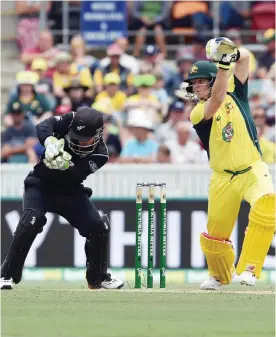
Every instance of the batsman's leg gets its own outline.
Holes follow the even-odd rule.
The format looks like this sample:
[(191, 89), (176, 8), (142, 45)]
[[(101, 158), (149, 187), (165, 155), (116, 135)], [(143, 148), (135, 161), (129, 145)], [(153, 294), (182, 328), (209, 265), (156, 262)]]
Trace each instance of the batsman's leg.
[(208, 233), (202, 233), (200, 239), (201, 247), (205, 255), (208, 267), (210, 277), (205, 281), (202, 284), (200, 288), (204, 290), (218, 290), (221, 285), (225, 285), (230, 283), (235, 272), (234, 263), (235, 257), (233, 248), (230, 239), (231, 234), (237, 218), (241, 202), (241, 198), (235, 191), (235, 186), (239, 181), (230, 181), (229, 177), (223, 177), (213, 174), (210, 185), (209, 193), (208, 216), (208, 221), (207, 225)]
[(262, 162), (258, 162), (253, 167), (249, 174), (246, 182), (249, 186), (246, 190), (244, 196), (245, 200), (249, 202), (251, 206), (251, 209), (249, 215), (249, 222), (246, 231), (241, 254), (236, 270), (238, 275), (240, 275), (240, 283), (248, 285), (255, 285), (256, 279), (260, 277), (265, 258), (267, 254), (275, 233), (276, 214), (275, 209), (276, 197), (274, 193), (274, 187), (269, 170), (266, 164)]

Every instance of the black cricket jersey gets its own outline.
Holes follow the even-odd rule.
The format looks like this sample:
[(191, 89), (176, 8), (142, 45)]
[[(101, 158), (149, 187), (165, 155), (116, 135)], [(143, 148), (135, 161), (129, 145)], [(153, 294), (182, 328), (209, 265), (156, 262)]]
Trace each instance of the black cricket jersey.
[[(64, 150), (71, 154), (72, 156), (69, 169), (63, 171), (54, 169), (50, 169), (42, 162), (45, 157), (45, 150), (36, 165), (35, 165), (33, 170), (30, 174), (39, 178), (43, 182), (52, 187), (56, 189), (65, 188), (65, 190), (76, 187), (82, 183), (88, 176), (96, 171), (106, 164), (109, 158), (107, 148), (105, 142), (101, 139), (93, 152), (85, 156), (81, 156), (74, 153), (68, 146), (65, 139), (65, 143)], [(58, 139), (64, 138), (68, 133), (74, 117), (74, 111), (61, 116), (57, 116), (49, 118), (43, 121), (36, 126), (37, 134), (40, 142), (43, 146), (47, 137), (52, 136), (56, 137)]]

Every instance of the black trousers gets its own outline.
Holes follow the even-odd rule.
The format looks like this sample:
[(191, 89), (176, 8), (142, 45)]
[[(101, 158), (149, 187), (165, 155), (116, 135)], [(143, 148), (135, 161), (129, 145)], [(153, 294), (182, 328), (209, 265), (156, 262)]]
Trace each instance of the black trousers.
[(34, 176), (29, 176), (24, 180), (25, 188), (23, 200), (23, 211), (27, 209), (33, 209), (45, 214), (49, 212), (55, 213), (65, 218), (72, 226), (78, 230), (81, 236), (88, 237), (90, 233), (103, 231), (103, 224), (102, 226), (100, 215), (93, 203), (90, 199), (91, 193), (81, 185), (72, 189), (59, 189), (56, 187), (47, 185), (40, 179)]

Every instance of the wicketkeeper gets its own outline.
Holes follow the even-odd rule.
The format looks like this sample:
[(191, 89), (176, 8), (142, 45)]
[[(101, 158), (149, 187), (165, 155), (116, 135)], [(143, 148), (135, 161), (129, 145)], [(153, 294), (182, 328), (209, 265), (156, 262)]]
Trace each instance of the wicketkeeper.
[[(67, 219), (69, 223), (79, 231), (80, 235), (86, 238), (85, 247), (87, 272), (86, 276), (89, 288), (94, 289), (103, 288), (112, 289), (121, 288), (124, 283), (120, 280), (112, 278), (107, 272), (108, 261), (108, 247), (110, 224), (107, 215), (101, 216), (90, 199), (93, 190), (86, 188), (82, 184), (85, 179), (103, 166), (108, 160), (108, 153), (107, 148), (102, 138), (104, 127), (102, 113), (92, 108), (82, 107), (76, 112), (71, 112), (59, 117), (51, 117), (37, 125), (37, 133), (41, 144), (45, 146), (45, 151), (32, 171), (28, 175), (24, 182), (25, 187), (23, 201), (23, 211), (8, 253), (1, 267), (1, 289), (12, 289), (13, 283), (18, 284), (21, 280), (24, 263), (32, 244), (38, 234), (42, 232), (47, 220), (45, 216), (46, 212), (56, 213)], [(61, 245), (66, 245), (66, 242), (60, 242)]]
[[(235, 257), (230, 237), (237, 218), (242, 200), (246, 200), (251, 206), (248, 223), (241, 254), (236, 271), (242, 284), (255, 285), (256, 279), (260, 277), (263, 264), (273, 238), (275, 230), (275, 195), (271, 176), (267, 165), (263, 162), (255, 125), (251, 114), (247, 96), (248, 90), (249, 52), (244, 48), (237, 49), (232, 40), (222, 37), (209, 40), (206, 46), (206, 56), (212, 62), (204, 61), (199, 61), (192, 65), (186, 83), (186, 89), (189, 96), (194, 95), (199, 101), (192, 111), (190, 118), (208, 154), (211, 168), (213, 172), (210, 183), (209, 194), (207, 233), (202, 233), (200, 239), (201, 246), (207, 261), (210, 278), (201, 284), (201, 289), (219, 289), (221, 285), (225, 285), (230, 283), (235, 273), (234, 261)], [(234, 86), (233, 90), (228, 90), (229, 75), (229, 68), (234, 62)]]

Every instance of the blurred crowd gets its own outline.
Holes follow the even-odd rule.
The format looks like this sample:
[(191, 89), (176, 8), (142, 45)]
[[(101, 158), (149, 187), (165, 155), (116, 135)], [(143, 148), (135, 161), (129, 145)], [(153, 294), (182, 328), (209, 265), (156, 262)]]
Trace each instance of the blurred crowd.
[[(35, 163), (43, 150), (36, 137), (35, 125), (40, 121), (51, 116), (58, 116), (83, 106), (91, 106), (103, 112), (105, 124), (104, 138), (110, 152), (110, 163), (164, 163), (199, 164), (208, 162), (207, 156), (189, 120), (189, 116), (194, 104), (183, 96), (180, 85), (194, 62), (206, 58), (205, 52), (206, 38), (199, 32), (212, 27), (212, 16), (209, 10), (209, 3), (202, 1), (193, 2), (185, 1), (164, 2), (158, 1), (130, 1), (129, 12), (129, 29), (137, 31), (133, 52), (129, 53), (129, 39), (124, 35), (107, 47), (105, 57), (100, 59), (95, 57), (92, 51), (88, 51), (83, 39), (79, 34), (71, 37), (69, 49), (65, 50), (59, 47), (50, 29), (38, 32), (38, 15), (41, 3), (34, 1), (31, 8), (27, 1), (21, 1), (16, 3), (20, 19), (18, 29), (22, 62), (26, 67), (16, 75), (16, 86), (11, 89), (5, 111), (2, 118), (5, 129), (2, 133), (2, 146), (1, 161), (11, 163)], [(266, 50), (256, 57), (252, 52), (250, 63), (249, 98), (252, 114), (256, 124), (264, 159), (268, 163), (275, 163), (275, 29), (267, 29), (263, 37)], [(250, 10), (242, 3), (238, 6), (229, 2), (223, 2), (220, 9), (224, 14), (223, 29), (227, 29), (227, 36), (240, 47), (243, 43), (240, 31), (241, 26), (248, 23)], [(163, 30), (190, 27), (197, 30), (197, 34), (189, 45), (180, 45), (173, 61), (168, 61), (166, 54), (166, 42)], [(156, 44), (145, 45), (146, 30), (155, 30)], [(58, 15), (57, 2), (47, 2), (49, 17), (53, 19), (53, 12)], [(79, 1), (70, 1), (72, 5), (79, 6)], [(260, 2), (252, 2), (249, 6), (258, 5)], [(77, 25), (78, 19), (69, 22)], [(175, 20), (170, 20), (173, 12)], [(52, 22), (52, 28), (57, 29)]]

